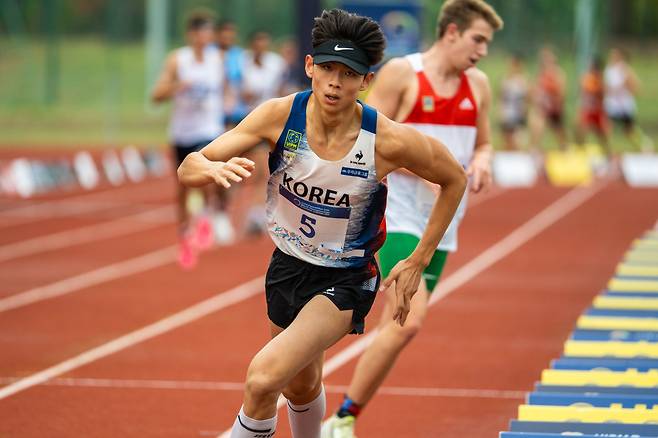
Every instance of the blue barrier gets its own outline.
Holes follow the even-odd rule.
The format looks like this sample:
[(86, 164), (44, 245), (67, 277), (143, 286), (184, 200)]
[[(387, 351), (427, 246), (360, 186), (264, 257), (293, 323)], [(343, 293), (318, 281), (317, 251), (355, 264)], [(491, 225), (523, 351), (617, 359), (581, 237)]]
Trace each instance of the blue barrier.
[(658, 332), (644, 331), (609, 330), (576, 329), (571, 335), (571, 339), (585, 341), (610, 341), (633, 342), (643, 341), (650, 342), (658, 342)]
[(529, 394), (527, 398), (527, 404), (536, 405), (559, 406), (570, 406), (576, 404), (586, 404), (595, 407), (609, 407), (614, 404), (618, 404), (625, 408), (634, 408), (638, 405), (643, 405), (650, 408), (658, 404), (658, 390), (652, 395), (632, 395), (620, 393), (598, 394), (590, 394), (584, 393), (580, 394), (572, 393), (542, 392), (534, 392)]
[(563, 422), (531, 422), (527, 421), (511, 420), (509, 429), (513, 432), (561, 433), (572, 433), (591, 434), (608, 437), (626, 437), (636, 435), (634, 438), (648, 437), (658, 437), (658, 425), (650, 424), (606, 423)]
[(588, 370), (595, 369), (608, 369), (612, 371), (624, 371), (630, 369), (637, 369), (638, 371), (645, 372), (654, 369), (658, 369), (658, 359), (637, 359), (615, 358), (588, 358), (562, 357), (562, 358), (551, 361), (551, 368), (556, 369)]

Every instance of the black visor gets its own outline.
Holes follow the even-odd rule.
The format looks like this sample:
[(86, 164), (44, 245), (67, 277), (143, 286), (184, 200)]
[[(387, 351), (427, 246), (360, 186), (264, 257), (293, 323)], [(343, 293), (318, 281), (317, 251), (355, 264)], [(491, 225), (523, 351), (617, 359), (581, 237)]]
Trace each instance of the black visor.
[(320, 64), (328, 62), (338, 62), (343, 64), (360, 74), (365, 75), (369, 70), (369, 65), (367, 56), (362, 50), (352, 43), (348, 41), (329, 40), (319, 45), (313, 49), (313, 58), (314, 64)]

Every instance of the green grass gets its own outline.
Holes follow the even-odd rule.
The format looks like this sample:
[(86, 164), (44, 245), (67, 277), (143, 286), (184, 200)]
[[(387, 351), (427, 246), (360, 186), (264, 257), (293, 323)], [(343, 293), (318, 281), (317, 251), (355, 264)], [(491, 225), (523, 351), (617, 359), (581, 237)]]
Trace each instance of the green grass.
[(110, 48), (97, 39), (64, 40), (60, 45), (57, 99), (53, 104), (46, 103), (46, 89), (45, 47), (43, 43), (11, 44), (5, 40), (0, 42), (0, 52), (6, 54), (0, 62), (0, 125), (3, 145), (22, 145), (27, 144), (37, 146), (59, 145), (68, 146), (136, 143), (141, 145), (166, 142), (167, 108), (156, 109), (146, 102), (147, 86), (145, 82), (144, 49), (140, 44), (123, 45), (116, 48)]
[[(169, 111), (167, 105), (156, 109), (147, 102), (146, 95), (152, 84), (145, 84), (145, 48), (139, 43), (124, 44), (113, 48), (100, 39), (62, 39), (59, 44), (59, 66), (57, 100), (51, 104), (46, 104), (46, 48), (43, 42), (0, 39), (0, 147), (28, 145), (35, 147), (68, 146), (72, 147), (133, 144), (144, 145), (165, 143)], [(658, 81), (653, 80), (658, 69), (658, 46), (634, 51), (632, 63), (642, 82), (642, 90), (638, 99), (640, 126), (654, 141), (658, 139)], [(576, 70), (573, 58), (563, 53), (561, 63), (569, 78), (569, 94), (567, 115), (570, 125), (576, 114), (577, 92)], [(495, 91), (504, 70), (506, 56), (502, 51), (494, 52), (482, 62), (481, 68), (488, 73)], [(491, 115), (495, 144), (500, 144), (494, 101)], [(618, 134), (612, 142), (622, 149), (626, 143)], [(548, 132), (545, 136), (544, 146), (550, 146), (554, 142)], [(529, 59), (529, 73), (534, 73), (536, 60)]]

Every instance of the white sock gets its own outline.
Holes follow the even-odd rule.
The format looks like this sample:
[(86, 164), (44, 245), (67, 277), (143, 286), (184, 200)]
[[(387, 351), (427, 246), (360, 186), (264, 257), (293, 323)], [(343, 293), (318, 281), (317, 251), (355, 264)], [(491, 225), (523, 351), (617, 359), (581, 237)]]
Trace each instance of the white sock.
[(247, 417), (244, 413), (242, 406), (231, 431), (230, 438), (266, 438), (273, 437), (275, 432), (277, 420), (276, 414), (273, 418), (263, 420), (257, 420)]
[(320, 438), (321, 428), (321, 423), (326, 411), (326, 400), (324, 388), (323, 386), (320, 393), (312, 402), (302, 405), (296, 405), (288, 401), (288, 415), (293, 438)]

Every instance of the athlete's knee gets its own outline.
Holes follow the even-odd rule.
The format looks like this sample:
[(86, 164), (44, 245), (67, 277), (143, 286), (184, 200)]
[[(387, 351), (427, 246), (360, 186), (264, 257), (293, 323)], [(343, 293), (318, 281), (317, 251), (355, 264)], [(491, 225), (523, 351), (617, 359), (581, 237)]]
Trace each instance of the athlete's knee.
[(392, 323), (395, 325), (395, 332), (396, 336), (403, 345), (405, 345), (411, 341), (420, 331), (422, 327), (424, 318), (408, 318), (405, 322), (403, 326), (401, 326), (396, 322)]
[(321, 383), (321, 371), (314, 370), (313, 372), (304, 372), (303, 374), (299, 375), (287, 384), (283, 391), (283, 395), (288, 399), (293, 401), (308, 398), (309, 395), (315, 395), (319, 390)]
[(279, 375), (271, 368), (264, 366), (263, 362), (256, 359), (254, 359), (250, 365), (247, 372), (247, 376), (245, 384), (245, 391), (253, 397), (265, 397), (269, 395), (276, 394), (282, 389), (285, 383)]

